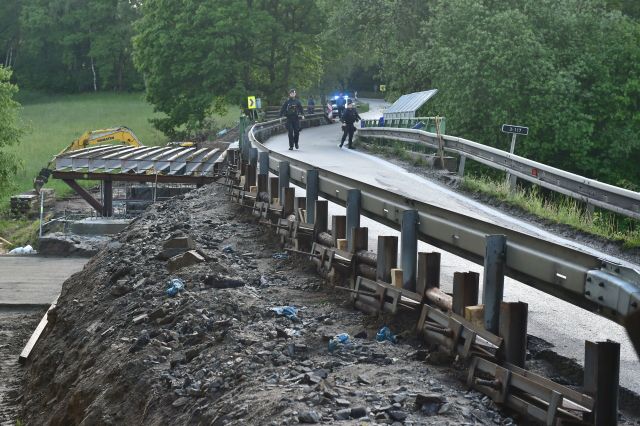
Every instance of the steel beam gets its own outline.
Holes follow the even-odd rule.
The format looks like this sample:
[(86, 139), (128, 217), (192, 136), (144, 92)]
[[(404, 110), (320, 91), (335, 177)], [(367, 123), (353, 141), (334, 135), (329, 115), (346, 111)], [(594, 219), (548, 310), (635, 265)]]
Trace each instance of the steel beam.
[(353, 252), (352, 230), (355, 228), (360, 227), (361, 197), (361, 191), (358, 189), (348, 189), (346, 208), (346, 232), (348, 240), (348, 250)]
[(408, 210), (403, 213), (401, 235), (401, 268), (403, 272), (403, 288), (407, 290), (415, 292), (416, 288), (417, 251), (417, 234), (418, 214), (418, 210)]
[(63, 179), (64, 182), (69, 186), (88, 203), (95, 209), (98, 214), (102, 215), (104, 209), (102, 204), (98, 201), (87, 191), (74, 180), (70, 179)]
[(483, 294), (484, 314), (485, 328), (492, 333), (497, 334), (499, 330), (500, 307), (503, 299), (504, 285), (504, 270), (506, 251), (506, 237), (503, 235), (491, 235), (486, 237), (486, 251), (484, 264), (483, 287)]
[(313, 224), (315, 219), (315, 203), (318, 199), (318, 189), (319, 175), (317, 169), (312, 169), (307, 171), (306, 179), (307, 181), (306, 190), (306, 194), (307, 202), (306, 200), (307, 212), (307, 223)]

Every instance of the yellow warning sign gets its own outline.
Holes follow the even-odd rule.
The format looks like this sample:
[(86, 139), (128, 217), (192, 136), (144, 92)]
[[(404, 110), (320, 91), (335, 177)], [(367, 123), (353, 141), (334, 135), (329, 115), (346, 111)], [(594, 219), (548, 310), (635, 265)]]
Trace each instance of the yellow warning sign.
[(256, 109), (256, 100), (255, 96), (249, 96), (248, 99), (248, 109)]

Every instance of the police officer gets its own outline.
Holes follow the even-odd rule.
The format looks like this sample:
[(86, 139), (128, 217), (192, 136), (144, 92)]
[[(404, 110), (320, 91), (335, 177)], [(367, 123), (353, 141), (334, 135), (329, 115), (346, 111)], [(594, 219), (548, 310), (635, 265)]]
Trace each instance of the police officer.
[(353, 136), (356, 129), (354, 123), (361, 120), (361, 118), (357, 112), (352, 101), (349, 101), (346, 109), (344, 113), (341, 118), (343, 133), (339, 147), (342, 148), (344, 143), (347, 136), (349, 141), (348, 146), (349, 149), (353, 149), (352, 142)]
[(280, 116), (286, 117), (286, 126), (288, 131), (289, 145), (289, 150), (293, 150), (294, 145), (297, 150), (298, 148), (299, 135), (300, 129), (300, 118), (304, 120), (304, 111), (301, 102), (296, 97), (296, 90), (292, 88), (289, 92), (289, 97), (282, 106), (280, 113)]

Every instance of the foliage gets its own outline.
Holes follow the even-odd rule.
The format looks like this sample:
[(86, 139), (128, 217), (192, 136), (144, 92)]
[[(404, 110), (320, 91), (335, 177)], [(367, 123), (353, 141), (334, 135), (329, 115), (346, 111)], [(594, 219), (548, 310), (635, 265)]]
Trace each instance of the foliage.
[(141, 90), (141, 79), (133, 66), (131, 54), (131, 37), (133, 33), (133, 23), (139, 15), (139, 5), (137, 0), (10, 0), (1, 6), (0, 23), (8, 16), (11, 24), (4, 32), (0, 32), (0, 48), (4, 48), (6, 62), (15, 69), (15, 78), (23, 88), (62, 92), (71, 92), (105, 90)]
[(509, 137), (499, 131), (501, 123), (521, 124), (531, 128), (528, 136), (518, 138), (516, 154), (612, 184), (639, 185), (640, 181), (640, 90), (640, 27), (635, 7), (616, 0), (569, 0), (562, 2), (550, 0), (436, 0), (430, 3), (407, 0), (355, 0), (343, 6), (347, 13), (332, 15), (328, 25), (338, 28), (353, 18), (354, 35), (348, 52), (359, 52), (368, 57), (359, 59), (362, 64), (380, 63), (379, 75), (386, 83), (391, 96), (431, 88), (439, 88), (439, 93), (428, 105), (431, 115), (447, 116), (447, 132), (503, 149), (509, 149)]
[(12, 187), (13, 177), (18, 170), (19, 162), (15, 155), (7, 151), (7, 147), (18, 144), (23, 131), (19, 125), (18, 116), (19, 103), (13, 99), (18, 90), (17, 86), (9, 82), (11, 75), (11, 71), (0, 66), (0, 196), (7, 193)]
[(582, 204), (574, 199), (558, 194), (552, 197), (544, 196), (539, 187), (534, 185), (529, 188), (519, 186), (515, 191), (511, 191), (509, 184), (505, 179), (496, 180), (484, 177), (465, 176), (462, 183), (462, 189), (474, 193), (481, 193), (489, 196), (530, 213), (553, 222), (568, 225), (581, 231), (606, 238), (610, 240), (620, 241), (625, 249), (640, 248), (640, 222), (609, 212), (598, 210), (590, 214)]
[(134, 57), (138, 67), (145, 77), (148, 100), (168, 117), (154, 120), (154, 126), (173, 137), (183, 126), (194, 128), (213, 112), (222, 112), (226, 104), (242, 105), (249, 94), (262, 97), (264, 102), (278, 103), (289, 87), (306, 88), (318, 80), (320, 51), (315, 39), (320, 29), (320, 15), (315, 3), (303, 0), (284, 0), (277, 2), (256, 2), (249, 0), (206, 0), (202, 1), (186, 0), (173, 1), (149, 0), (143, 3), (143, 16), (137, 25), (139, 32), (134, 39)]

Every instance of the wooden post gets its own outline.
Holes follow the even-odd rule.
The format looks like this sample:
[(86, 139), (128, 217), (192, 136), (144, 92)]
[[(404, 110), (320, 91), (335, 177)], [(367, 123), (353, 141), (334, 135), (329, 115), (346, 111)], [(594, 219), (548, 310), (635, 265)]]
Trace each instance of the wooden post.
[(376, 279), (382, 281), (389, 283), (391, 282), (391, 269), (397, 267), (398, 251), (398, 237), (394, 236), (379, 236), (378, 239), (377, 258)]
[(402, 269), (397, 268), (393, 268), (392, 270), (391, 268), (391, 283), (394, 287), (401, 288), (402, 288), (403, 278), (403, 273)]
[(426, 290), (433, 287), (440, 288), (440, 267), (441, 253), (437, 252), (420, 252), (418, 255), (418, 272), (416, 284), (416, 292), (421, 295), (424, 295)]
[(337, 248), (337, 239), (346, 239), (346, 216), (332, 215), (332, 236), (334, 240), (334, 244)]
[(417, 240), (418, 214), (418, 210), (407, 210), (403, 212), (401, 227), (401, 238), (400, 242), (401, 246), (401, 254), (400, 264), (403, 270), (403, 288), (410, 291), (416, 292), (417, 260)]
[(294, 211), (295, 188), (291, 188), (287, 187), (288, 188), (283, 188), (284, 194), (284, 202), (283, 204), (284, 208), (283, 213), (285, 218), (289, 217)]
[(314, 233), (317, 235), (322, 232), (326, 232), (328, 228), (328, 200), (319, 200), (315, 202), (315, 210)]
[(527, 333), (528, 304), (521, 302), (512, 303), (502, 302), (500, 307), (499, 336), (503, 338), (504, 342), (504, 360), (519, 367), (524, 368), (526, 359)]
[(474, 272), (469, 272), (465, 273), (455, 272), (453, 282), (453, 312), (462, 316), (464, 316), (466, 306), (472, 306), (477, 305), (479, 293), (479, 274)]
[(353, 243), (352, 247), (352, 252), (356, 253), (355, 252), (363, 250), (368, 250), (368, 227), (357, 227), (352, 229), (352, 239)]
[(618, 417), (619, 382), (620, 364), (620, 344), (612, 341), (600, 342), (585, 341), (584, 391), (595, 399), (593, 412), (585, 415), (585, 419), (595, 426), (617, 425)]
[(268, 175), (264, 174), (259, 174), (257, 177), (257, 190), (258, 194), (265, 192), (267, 192), (268, 188)]
[(269, 187), (270, 199), (272, 203), (274, 199), (279, 199), (279, 178), (277, 177), (272, 177), (270, 178), (269, 179)]

